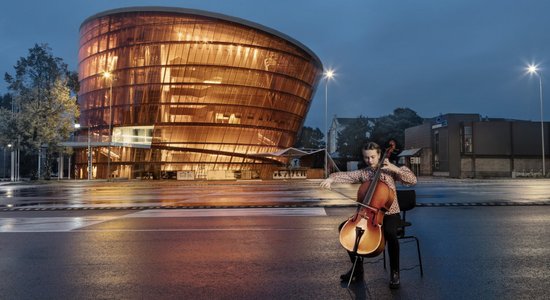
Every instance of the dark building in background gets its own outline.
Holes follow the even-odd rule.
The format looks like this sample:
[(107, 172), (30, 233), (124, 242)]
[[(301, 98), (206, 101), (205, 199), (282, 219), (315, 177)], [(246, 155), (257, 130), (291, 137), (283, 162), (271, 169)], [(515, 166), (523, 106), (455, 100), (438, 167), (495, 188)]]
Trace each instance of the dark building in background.
[[(408, 163), (420, 175), (431, 175), (461, 178), (540, 176), (542, 171), (541, 122), (487, 118), (483, 118), (478, 114), (445, 114), (432, 119), (426, 123), (405, 130), (405, 151), (400, 155), (406, 158)], [(549, 124), (544, 122), (545, 142), (545, 154), (548, 170), (549, 140)]]
[[(277, 31), (245, 20), (208, 12), (175, 8), (140, 7), (107, 11), (93, 16), (84, 21), (80, 28), (79, 77), (81, 88), (78, 97), (81, 110), (79, 140), (91, 139), (92, 149), (91, 162), (93, 178), (121, 177), (132, 178), (146, 176), (161, 177), (177, 171), (186, 171), (196, 178), (206, 178), (208, 173), (214, 178), (224, 178), (228, 176), (267, 177), (274, 168), (285, 164), (288, 158), (264, 155), (292, 146), (304, 122), (323, 69), (321, 61), (311, 50), (297, 41)], [(77, 178), (86, 178), (89, 158), (86, 148), (76, 149), (76, 162)]]

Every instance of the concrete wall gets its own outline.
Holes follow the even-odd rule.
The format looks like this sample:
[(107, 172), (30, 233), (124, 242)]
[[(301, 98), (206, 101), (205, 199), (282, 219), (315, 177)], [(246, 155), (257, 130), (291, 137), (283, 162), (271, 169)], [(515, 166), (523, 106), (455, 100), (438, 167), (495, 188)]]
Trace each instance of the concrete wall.
[(542, 163), (542, 159), (531, 159), (521, 158), (517, 159), (501, 158), (478, 158), (474, 159), (469, 157), (463, 157), (461, 160), (461, 169), (460, 178), (482, 178), (505, 177), (527, 177), (542, 176), (542, 170), (541, 165)]
[[(515, 159), (514, 162), (513, 174), (511, 175), (514, 177), (520, 177), (537, 176), (542, 173), (542, 158), (538, 159), (529, 159), (522, 158), (518, 159)], [(546, 172), (549, 172), (550, 163), (548, 159), (545, 160), (546, 168)]]
[(476, 171), (475, 177), (478, 178), (501, 177), (510, 177), (511, 175), (510, 159), (506, 158), (476, 158), (475, 161), (475, 173)]

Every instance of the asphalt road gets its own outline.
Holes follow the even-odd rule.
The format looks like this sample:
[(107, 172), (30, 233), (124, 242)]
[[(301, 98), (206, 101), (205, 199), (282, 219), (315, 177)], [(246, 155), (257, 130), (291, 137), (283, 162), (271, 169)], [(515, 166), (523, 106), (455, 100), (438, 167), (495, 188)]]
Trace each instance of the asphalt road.
[[(408, 233), (418, 236), (421, 242), (424, 276), (420, 276), (418, 268), (402, 271), (402, 288), (394, 292), (388, 288), (388, 276), (379, 257), (368, 260), (364, 282), (353, 284), (348, 290), (338, 279), (349, 267), (347, 255), (338, 242), (337, 226), (354, 212), (353, 201), (357, 185), (337, 185), (330, 191), (318, 189), (318, 181), (192, 183), (143, 181), (115, 182), (85, 181), (0, 184), (0, 299), (473, 299), (547, 299), (550, 288), (550, 180), (445, 180), (422, 178), (416, 188), (419, 206), (406, 215), (413, 224)], [(401, 266), (407, 269), (417, 263), (414, 244), (404, 243), (401, 248)]]
[[(353, 212), (353, 208), (259, 208), (191, 209), (36, 211), (12, 211), (0, 213), (0, 298), (5, 299), (476, 299), (548, 299), (550, 255), (550, 219), (550, 206), (467, 207), (419, 207), (408, 214), (413, 225), (408, 233), (417, 235), (421, 242), (424, 276), (420, 276), (418, 268), (402, 271), (402, 288), (394, 292), (388, 288), (388, 275), (379, 258), (369, 259), (364, 282), (353, 284), (348, 290), (339, 280), (339, 275), (349, 267), (348, 259), (337, 239), (337, 225)], [(404, 269), (417, 263), (413, 244), (406, 243), (401, 246), (401, 264)]]
[[(94, 181), (48, 181), (40, 183), (9, 183), (0, 185), (0, 210), (36, 209), (129, 208), (138, 208), (225, 207), (320, 206), (345, 206), (354, 205), (358, 185), (346, 184), (334, 184), (331, 191), (318, 188), (320, 180), (302, 181), (242, 181), (208, 182), (156, 181), (122, 181), (116, 182)], [(458, 205), (463, 206), (487, 204), (500, 205), (550, 205), (550, 179), (484, 180), (464, 180), (421, 178), (414, 188), (417, 192), (417, 201), (420, 206), (435, 206)]]

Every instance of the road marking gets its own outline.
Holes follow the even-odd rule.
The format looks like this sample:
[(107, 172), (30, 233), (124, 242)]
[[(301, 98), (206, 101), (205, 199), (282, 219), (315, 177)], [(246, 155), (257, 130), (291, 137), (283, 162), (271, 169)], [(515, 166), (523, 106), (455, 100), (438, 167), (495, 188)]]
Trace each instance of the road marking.
[[(168, 218), (191, 217), (216, 217), (255, 216), (327, 216), (326, 212), (324, 208), (316, 207), (314, 208), (244, 208), (212, 209), (159, 210), (145, 210), (121, 216), (94, 216), (72, 217), (34, 217), (12, 218), (0, 218), (0, 233), (15, 232), (58, 232), (81, 231), (92, 231), (94, 230), (81, 229), (85, 227), (117, 219), (132, 218)], [(242, 229), (199, 229), (141, 230), (123, 229), (119, 231), (188, 231), (231, 230), (244, 230)], [(96, 231), (118, 231), (118, 230), (108, 229)], [(255, 230), (253, 229), (243, 229), (246, 230)], [(264, 229), (267, 230), (275, 230), (273, 229)]]
[(325, 209), (321, 207), (315, 207), (313, 208), (237, 208), (215, 209), (196, 209), (174, 210), (145, 210), (122, 216), (122, 218), (148, 218), (152, 217), (156, 218), (171, 217), (223, 217), (246, 216), (327, 216)]
[(228, 228), (179, 228), (157, 229), (92, 229), (78, 229), (70, 231), (72, 232), (205, 232), (238, 231), (296, 231), (300, 230), (307, 231), (337, 231), (336, 226), (334, 227), (320, 227), (290, 228), (280, 228), (270, 227), (260, 228), (250, 227)]
[(84, 217), (46, 217), (12, 218), (0, 218), (0, 233), (13, 232), (65, 232), (80, 228), (97, 224), (117, 218), (118, 217), (106, 216), (88, 216)]

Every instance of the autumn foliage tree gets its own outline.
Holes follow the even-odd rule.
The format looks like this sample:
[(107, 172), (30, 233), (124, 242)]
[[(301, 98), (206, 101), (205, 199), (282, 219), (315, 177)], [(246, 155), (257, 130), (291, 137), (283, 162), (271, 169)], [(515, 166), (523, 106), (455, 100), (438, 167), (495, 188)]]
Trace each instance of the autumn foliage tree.
[(0, 107), (0, 117), (3, 121), (0, 127), (0, 140), (8, 141), (27, 154), (38, 154), (40, 163), (41, 152), (45, 151), (44, 155), (43, 168), (39, 165), (39, 169), (41, 174), (37, 173), (37, 177), (49, 177), (53, 158), (52, 154), (62, 151), (59, 145), (61, 141), (66, 140), (74, 130), (74, 124), (79, 112), (74, 94), (77, 87), (75, 80), (75, 72), (71, 73), (61, 58), (54, 57), (47, 44), (37, 45), (29, 50), (27, 57), (20, 58), (14, 67), (16, 75), (5, 74), (5, 80), (8, 84), (8, 88), (12, 103), (11, 108)]

